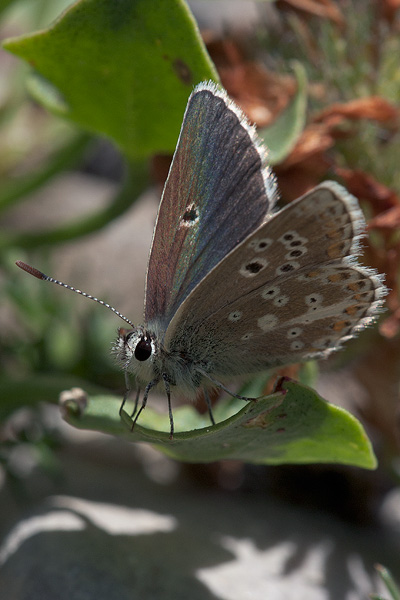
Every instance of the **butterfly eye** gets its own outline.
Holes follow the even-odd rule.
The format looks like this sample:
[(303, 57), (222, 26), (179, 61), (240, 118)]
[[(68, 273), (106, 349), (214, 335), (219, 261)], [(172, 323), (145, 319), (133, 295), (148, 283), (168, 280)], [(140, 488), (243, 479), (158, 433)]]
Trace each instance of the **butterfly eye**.
[(137, 344), (134, 353), (135, 358), (139, 361), (145, 361), (151, 356), (152, 352), (151, 342), (150, 340), (143, 337), (142, 337)]

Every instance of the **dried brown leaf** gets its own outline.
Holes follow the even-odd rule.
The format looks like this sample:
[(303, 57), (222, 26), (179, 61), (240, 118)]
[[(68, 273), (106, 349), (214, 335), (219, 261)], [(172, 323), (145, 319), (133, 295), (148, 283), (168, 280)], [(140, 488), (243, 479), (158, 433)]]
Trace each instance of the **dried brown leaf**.
[(379, 96), (370, 96), (349, 101), (345, 103), (335, 103), (320, 113), (314, 118), (314, 122), (329, 122), (337, 126), (341, 120), (347, 119), (354, 120), (366, 119), (375, 120), (381, 122), (395, 122), (399, 115), (399, 110), (387, 100)]
[(311, 157), (322, 154), (334, 145), (334, 140), (331, 134), (325, 126), (311, 125), (304, 130), (292, 151), (282, 164), (283, 169), (298, 165)]
[(256, 62), (247, 59), (245, 50), (236, 42), (230, 39), (223, 40), (210, 40), (207, 44), (208, 50), (215, 63), (223, 85), (229, 94), (242, 109), (251, 121), (262, 127), (268, 126), (286, 107), (295, 93), (297, 86), (296, 80), (293, 76), (275, 74)]
[(368, 222), (368, 229), (385, 229), (396, 230), (400, 229), (400, 204), (376, 216)]
[(306, 13), (323, 18), (326, 18), (334, 22), (338, 25), (343, 26), (345, 22), (345, 20), (336, 2), (332, 0), (280, 0), (279, 5), (283, 7), (287, 6)]
[(311, 124), (304, 130), (292, 151), (286, 159), (279, 165), (275, 166), (275, 171), (278, 178), (279, 187), (282, 193), (283, 198), (288, 201), (297, 198), (317, 185), (326, 174), (332, 165), (331, 161), (328, 157), (327, 152), (334, 144), (334, 139), (327, 127), (323, 124), (316, 125)]
[(400, 6), (400, 0), (381, 0), (381, 10), (384, 17), (389, 24), (392, 25), (394, 24), (397, 16), (396, 14)]
[(399, 206), (400, 200), (395, 192), (383, 184), (379, 182), (372, 176), (359, 169), (347, 169), (336, 167), (336, 174), (343, 179), (348, 190), (354, 195), (361, 200), (369, 203), (372, 212), (374, 216), (378, 215), (394, 207)]

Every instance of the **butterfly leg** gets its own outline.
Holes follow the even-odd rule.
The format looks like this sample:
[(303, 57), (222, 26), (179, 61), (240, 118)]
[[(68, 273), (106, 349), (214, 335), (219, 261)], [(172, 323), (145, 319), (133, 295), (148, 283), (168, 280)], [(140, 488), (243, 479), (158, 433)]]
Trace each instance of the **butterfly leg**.
[(165, 373), (162, 375), (164, 382), (164, 384), (167, 396), (170, 427), (170, 437), (171, 441), (173, 439), (174, 429), (174, 424), (172, 410), (171, 404), (170, 389), (170, 383)]
[(204, 371), (202, 369), (198, 369), (199, 372), (216, 386), (221, 389), (223, 390), (231, 396), (238, 399), (246, 401), (251, 401), (256, 402), (258, 398), (251, 398), (242, 396), (231, 391), (225, 386), (220, 382), (212, 377)]
[(207, 390), (204, 387), (203, 392), (204, 396), (207, 406), (210, 418), (212, 425), (215, 425), (215, 422), (212, 411), (211, 401)]
[[(128, 372), (126, 370), (125, 373), (125, 390), (122, 403), (121, 404), (119, 411), (119, 415), (121, 416), (121, 414), (128, 398), (131, 392), (131, 385)], [(137, 388), (136, 392), (135, 403), (133, 411), (130, 415), (131, 419), (136, 413), (137, 409), (139, 400), (140, 392), (140, 388)]]
[(131, 386), (128, 371), (124, 370), (125, 380), (125, 390), (122, 402), (119, 411), (119, 415), (121, 416), (124, 406), (129, 396), (131, 390)]
[(148, 395), (152, 387), (156, 386), (159, 382), (160, 380), (161, 379), (157, 378), (148, 383), (145, 389), (141, 406), (134, 419), (132, 424), (131, 431), (133, 431), (135, 425), (141, 413), (144, 409), (145, 408), (147, 403)]
[(138, 407), (139, 400), (140, 394), (140, 387), (138, 387), (136, 391), (136, 394), (134, 408), (130, 416), (133, 418), (137, 411)]

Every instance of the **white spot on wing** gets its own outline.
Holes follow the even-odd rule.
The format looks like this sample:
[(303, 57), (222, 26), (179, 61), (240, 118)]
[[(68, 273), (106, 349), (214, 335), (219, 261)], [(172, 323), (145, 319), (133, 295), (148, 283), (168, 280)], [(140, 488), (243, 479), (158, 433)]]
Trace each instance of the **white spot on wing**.
[(269, 286), (267, 287), (266, 287), (262, 290), (261, 297), (266, 300), (273, 300), (280, 292), (280, 290), (279, 286)]
[(273, 304), (278, 307), (282, 307), (286, 305), (289, 301), (290, 300), (289, 296), (285, 295), (280, 295), (282, 296), (278, 296), (273, 300)]
[(243, 314), (241, 311), (237, 310), (230, 313), (229, 312), (228, 319), (232, 322), (236, 322), (240, 320)]
[(304, 348), (304, 343), (300, 340), (295, 340), (290, 344), (290, 348), (292, 351), (296, 351), (301, 350)]
[(266, 314), (258, 319), (257, 323), (259, 328), (266, 332), (271, 330), (278, 324), (279, 320), (277, 316), (273, 314)]
[(251, 332), (246, 332), (241, 338), (242, 341), (247, 341), (252, 338), (254, 334)]
[(288, 330), (287, 335), (288, 338), (293, 338), (297, 337), (301, 335), (303, 331), (302, 328), (296, 327), (295, 327)]
[(305, 304), (313, 310), (315, 310), (322, 305), (323, 298), (322, 294), (317, 293), (313, 293), (308, 295), (304, 297)]
[(254, 238), (248, 243), (247, 247), (252, 249), (253, 250), (258, 253), (266, 250), (272, 245), (273, 241), (271, 238)]

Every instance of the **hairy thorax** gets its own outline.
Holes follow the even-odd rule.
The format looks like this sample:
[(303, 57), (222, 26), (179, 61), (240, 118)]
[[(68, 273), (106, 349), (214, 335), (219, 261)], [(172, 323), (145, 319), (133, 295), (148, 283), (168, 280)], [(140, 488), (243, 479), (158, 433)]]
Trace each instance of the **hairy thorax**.
[(165, 379), (175, 388), (174, 392), (192, 399), (196, 396), (203, 379), (202, 371), (206, 365), (199, 364), (193, 357), (184, 352), (166, 348), (157, 336), (157, 332), (146, 327), (142, 326), (130, 330), (120, 329), (113, 351), (117, 361), (125, 371), (132, 373), (136, 378), (141, 388), (151, 383), (151, 387), (156, 387)]

